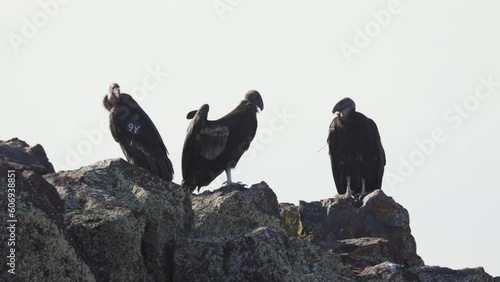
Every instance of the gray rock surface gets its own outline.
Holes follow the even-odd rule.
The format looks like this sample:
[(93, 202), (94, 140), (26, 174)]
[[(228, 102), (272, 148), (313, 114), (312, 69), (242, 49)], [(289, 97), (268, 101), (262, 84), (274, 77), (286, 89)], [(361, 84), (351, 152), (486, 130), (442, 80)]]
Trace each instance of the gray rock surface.
[(324, 251), (319, 247), (309, 242), (295, 238), (290, 238), (272, 229), (263, 227), (236, 238), (222, 240), (218, 239), (187, 239), (179, 241), (176, 247), (174, 281), (354, 281), (354, 278), (348, 267), (342, 264), (337, 256), (331, 252)]
[(74, 171), (68, 171), (45, 175), (48, 182), (55, 186), (65, 205), (64, 217), (67, 231), (77, 243), (85, 261), (100, 281), (142, 281), (148, 277), (158, 281), (163, 281), (172, 275), (166, 263), (171, 253), (174, 240), (187, 235), (190, 224), (189, 219), (191, 208), (188, 201), (189, 195), (177, 184), (166, 182), (143, 169), (130, 164), (121, 159), (103, 161)]
[(409, 216), (408, 211), (379, 189), (364, 197), (362, 202), (352, 199), (345, 199), (339, 196), (331, 199), (308, 203), (301, 201), (299, 207), (301, 237), (317, 243), (327, 245), (336, 243), (340, 240), (371, 237), (386, 239), (392, 247), (392, 251), (385, 252), (392, 255), (390, 261), (406, 266), (413, 266), (424, 265), (423, 260), (416, 254), (416, 243), (411, 233)]
[[(10, 232), (6, 232), (5, 225), (0, 233), (1, 248), (0, 265), (1, 263), (0, 281), (96, 281), (89, 267), (80, 257), (77, 249), (65, 231), (63, 216), (64, 204), (55, 188), (44, 180), (42, 176), (31, 171), (17, 170), (16, 174), (15, 201), (15, 223), (15, 237), (11, 236)], [(1, 174), (0, 181), (0, 218), (7, 219), (7, 189), (6, 172), (12, 168), (12, 163), (0, 161), (0, 170)], [(16, 257), (14, 275), (7, 272), (9, 268), (7, 259), (11, 248), (16, 249), (14, 253)], [(6, 245), (9, 239), (16, 244), (11, 246)]]
[(197, 195), (193, 195), (192, 200), (192, 204), (194, 215), (194, 222), (191, 235), (195, 238), (227, 238), (235, 236), (240, 236), (259, 227), (267, 227), (272, 228), (281, 233), (285, 233), (285, 230), (281, 223), (280, 210), (276, 195), (264, 181), (247, 188), (235, 185), (221, 188), (212, 192), (208, 191)]

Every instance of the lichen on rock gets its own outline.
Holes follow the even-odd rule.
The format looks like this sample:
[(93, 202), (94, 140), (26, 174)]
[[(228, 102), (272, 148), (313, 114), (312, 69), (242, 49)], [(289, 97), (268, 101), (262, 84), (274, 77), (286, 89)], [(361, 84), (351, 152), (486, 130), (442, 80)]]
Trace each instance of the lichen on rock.
[(267, 227), (272, 228), (278, 232), (285, 233), (285, 230), (281, 222), (279, 206), (276, 195), (274, 193), (264, 181), (248, 188), (235, 185), (221, 188), (212, 192), (205, 192), (197, 195), (193, 195), (192, 200), (194, 216), (193, 226), (191, 236), (195, 238), (226, 238), (234, 236), (239, 236), (260, 227)]
[(78, 243), (86, 261), (90, 266), (95, 274), (103, 280), (143, 280), (149, 276), (156, 280), (166, 279), (170, 274), (165, 272), (165, 262), (170, 254), (165, 253), (165, 249), (171, 249), (174, 240), (187, 234), (190, 223), (187, 223), (192, 208), (185, 205), (188, 195), (185, 189), (176, 184), (165, 181), (121, 159), (103, 161), (96, 164), (73, 171), (60, 172), (44, 176), (57, 190), (65, 204), (65, 219), (67, 230)]

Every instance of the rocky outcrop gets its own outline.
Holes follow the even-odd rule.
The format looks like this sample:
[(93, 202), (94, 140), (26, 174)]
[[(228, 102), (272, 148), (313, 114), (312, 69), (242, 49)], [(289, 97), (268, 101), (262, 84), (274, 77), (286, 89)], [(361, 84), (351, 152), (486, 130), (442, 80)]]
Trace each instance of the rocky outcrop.
[[(457, 270), (439, 267), (426, 266), (417, 254), (415, 241), (411, 234), (408, 211), (380, 191), (376, 191), (359, 201), (337, 197), (317, 202), (294, 204), (279, 204), (276, 195), (264, 181), (250, 187), (232, 186), (191, 196), (179, 185), (165, 181), (121, 159), (103, 161), (77, 170), (54, 173), (41, 145), (30, 147), (22, 141), (14, 139), (0, 143), (0, 205), (0, 216), (7, 219), (7, 170), (15, 169), (16, 183), (16, 275), (9, 274), (5, 255), (0, 258), (4, 270), (0, 275), (0, 281), (465, 281), (496, 281), (481, 268)], [(2, 231), (0, 235), (1, 242), (7, 242), (11, 235)], [(9, 253), (9, 249), (3, 244), (1, 253)]]
[(174, 183), (166, 182), (142, 169), (132, 165), (121, 159), (104, 161), (75, 171), (62, 172), (46, 175), (46, 180), (56, 188), (65, 205), (64, 218), (67, 232), (78, 245), (82, 258), (90, 267), (99, 281), (143, 281), (150, 277), (156, 281), (164, 281), (173, 275), (167, 263), (173, 252), (175, 239), (188, 235), (189, 221), (191, 208), (187, 191)]
[[(300, 228), (299, 236), (325, 246), (336, 246), (346, 244), (357, 247), (348, 253), (352, 259), (363, 257), (374, 249), (378, 249), (377, 256), (369, 255), (370, 260), (381, 263), (387, 260), (407, 267), (423, 265), (422, 259), (417, 255), (415, 240), (411, 234), (410, 223), (408, 211), (380, 190), (376, 190), (359, 201), (352, 199), (345, 199), (339, 196), (331, 199), (308, 203), (301, 201), (299, 206)], [(371, 240), (367, 243), (366, 237), (384, 239), (377, 241)], [(341, 241), (348, 239), (359, 239), (354, 241)]]

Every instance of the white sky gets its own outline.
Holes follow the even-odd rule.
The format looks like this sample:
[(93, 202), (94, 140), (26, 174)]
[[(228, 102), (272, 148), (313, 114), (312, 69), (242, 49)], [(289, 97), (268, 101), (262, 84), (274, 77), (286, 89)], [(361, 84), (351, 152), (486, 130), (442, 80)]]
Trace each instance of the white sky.
[[(389, 1), (246, 1), (242, 0), (200, 1), (68, 1), (42, 0), (35, 1), (4, 1), (0, 3), (1, 33), (0, 74), (2, 78), (3, 106), (0, 117), (3, 122), (0, 139), (20, 138), (32, 145), (41, 143), (58, 169), (77, 168), (103, 159), (124, 157), (107, 128), (101, 131), (99, 124), (108, 117), (101, 100), (111, 82), (119, 83), (123, 92), (133, 94), (153, 120), (162, 135), (174, 164), (176, 183), (181, 181), (180, 159), (187, 125), (186, 113), (208, 102), (211, 107), (210, 118), (216, 119), (234, 108), (248, 89), (256, 89), (262, 94), (266, 108), (259, 115), (259, 128), (252, 151), (241, 159), (233, 178), (248, 184), (264, 180), (272, 187), (281, 202), (313, 201), (333, 196), (336, 192), (331, 174), (327, 148), (316, 154), (325, 143), (333, 105), (347, 95), (356, 101), (358, 110), (377, 122), (387, 157), (386, 176), (383, 190), (409, 210), (413, 234), (417, 240), (418, 252), (428, 264), (456, 268), (484, 266), (491, 275), (500, 275), (500, 224), (498, 218), (500, 139), (499, 128), (500, 85), (492, 86), (491, 93), (479, 87), (480, 100), (473, 95), (481, 83), (479, 77), (500, 82), (500, 3), (496, 1), (397, 1), (391, 19), (378, 30), (372, 13), (387, 9)], [(431, 138), (434, 130), (441, 131), (441, 136), (433, 151), (424, 157), (415, 142)], [(355, 30), (369, 27), (373, 33), (367, 46), (355, 45)], [(359, 49), (348, 61), (341, 49), (343, 42)], [(221, 15), (214, 9), (214, 3), (233, 7)], [(462, 117), (454, 111), (454, 104), (467, 104)], [(414, 170), (409, 173), (401, 167), (412, 157)], [(50, 17), (38, 3), (52, 3)], [(162, 73), (157, 80), (151, 79), (150, 72), (157, 69)], [(285, 122), (279, 118), (284, 111), (291, 115)], [(35, 23), (36, 30), (30, 29), (26, 22)], [(78, 160), (72, 150), (81, 152)], [(96, 140), (89, 140), (89, 131)], [(139, 92), (144, 85), (148, 90)]]

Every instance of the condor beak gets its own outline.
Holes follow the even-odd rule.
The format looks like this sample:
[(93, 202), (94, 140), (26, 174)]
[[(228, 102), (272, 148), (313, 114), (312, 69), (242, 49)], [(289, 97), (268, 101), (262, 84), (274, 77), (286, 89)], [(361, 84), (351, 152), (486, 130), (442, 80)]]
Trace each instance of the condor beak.
[(261, 111), (265, 108), (264, 107), (263, 101), (259, 101), (261, 102), (257, 104), (257, 105)]
[(338, 104), (336, 104), (333, 109), (332, 112), (334, 114), (338, 114), (339, 110), (338, 108)]

